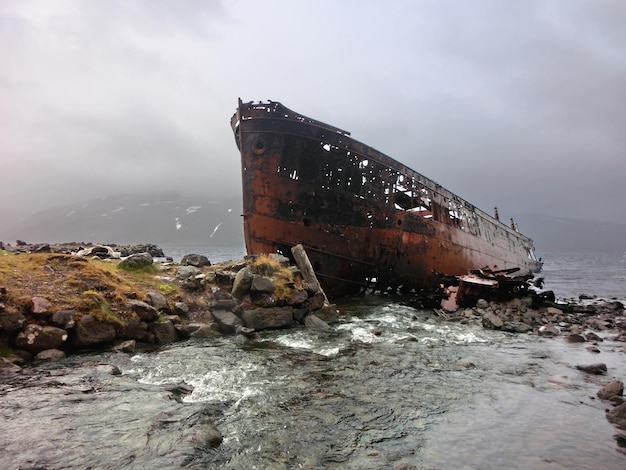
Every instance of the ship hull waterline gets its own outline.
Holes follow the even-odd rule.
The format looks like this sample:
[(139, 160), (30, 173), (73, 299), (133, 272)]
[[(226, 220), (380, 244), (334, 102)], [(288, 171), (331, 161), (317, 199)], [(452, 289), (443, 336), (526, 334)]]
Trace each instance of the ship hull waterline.
[(496, 270), (519, 268), (521, 274), (537, 270), (540, 265), (534, 258), (532, 240), (486, 214), (431, 180), (374, 149), (351, 138), (347, 132), (298, 114), (276, 102), (254, 104), (241, 102), (231, 122), (241, 155), (243, 198), (243, 225), (247, 254), (281, 253), (289, 257), (291, 247), (302, 244), (327, 295), (334, 296), (361, 293), (367, 288), (412, 290), (435, 287), (441, 282), (441, 275), (456, 276), (481, 267)]

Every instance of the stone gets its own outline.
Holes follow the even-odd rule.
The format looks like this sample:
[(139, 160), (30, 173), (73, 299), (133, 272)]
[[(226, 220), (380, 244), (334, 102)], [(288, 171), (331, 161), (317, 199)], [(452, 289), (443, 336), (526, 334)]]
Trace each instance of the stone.
[(329, 324), (338, 321), (339, 316), (338, 311), (335, 304), (325, 304), (319, 309), (314, 311), (316, 316), (322, 320)]
[(333, 329), (326, 322), (322, 320), (314, 314), (310, 314), (305, 317), (304, 322), (305, 327), (309, 330), (318, 331), (330, 331)]
[(45, 361), (52, 360), (58, 360), (63, 359), (67, 356), (64, 351), (57, 349), (47, 349), (40, 352), (35, 356), (35, 360)]
[(229, 310), (224, 310), (216, 309), (211, 312), (214, 318), (218, 325), (219, 331), (223, 333), (230, 334), (235, 334), (237, 327), (244, 325), (242, 319)]
[[(213, 323), (211, 324), (207, 324), (199, 325), (195, 330), (190, 333), (190, 337), (195, 338), (207, 338), (215, 336), (219, 332), (217, 323)], [(189, 326), (194, 326), (193, 324)]]
[(110, 323), (97, 320), (93, 315), (83, 315), (75, 328), (75, 333), (73, 341), (73, 345), (78, 348), (82, 348), (92, 346), (109, 343), (115, 339), (116, 335), (115, 327)]
[(66, 341), (68, 337), (68, 333), (63, 329), (52, 326), (43, 326), (35, 324), (31, 324), (26, 326), (17, 336), (14, 341), (17, 346), (31, 353), (35, 354), (48, 349), (59, 349)]
[(584, 335), (587, 341), (594, 342), (602, 342), (605, 340), (597, 334), (593, 332), (589, 332)]
[(197, 310), (189, 313), (188, 316), (188, 320), (192, 323), (206, 324), (214, 322), (214, 318), (210, 310)]
[(151, 254), (147, 252), (139, 253), (132, 254), (119, 263), (120, 268), (127, 268), (134, 269), (141, 268), (149, 266), (153, 264), (153, 258)]
[(553, 307), (548, 307), (546, 311), (547, 314), (550, 315), (554, 316), (555, 315), (562, 315), (563, 313), (564, 312), (560, 309)]
[(111, 349), (115, 351), (118, 351), (128, 353), (134, 353), (136, 349), (136, 341), (134, 340), (125, 340), (118, 344), (113, 346)]
[(244, 297), (249, 291), (251, 286), (254, 275), (249, 267), (246, 266), (238, 271), (233, 282), (232, 294), (234, 298), (240, 299)]
[(261, 276), (257, 275), (253, 275), (253, 277), (250, 288), (250, 292), (271, 294), (275, 292), (276, 287), (274, 283), (271, 279)]
[(284, 328), (293, 325), (293, 311), (291, 307), (270, 307), (268, 308), (262, 308), (244, 311), (241, 315), (244, 325), (245, 326), (257, 330)]
[(178, 334), (176, 329), (171, 321), (167, 320), (167, 321), (152, 323), (148, 326), (148, 332), (152, 333), (155, 337), (155, 341), (159, 343), (168, 343), (178, 341)]
[(578, 333), (573, 333), (568, 335), (564, 338), (569, 342), (572, 343), (582, 343), (586, 342), (586, 338), (582, 335)]
[(555, 325), (553, 324), (548, 324), (540, 327), (538, 331), (538, 335), (545, 337), (552, 337), (560, 335), (561, 333), (560, 329)]
[(76, 318), (77, 314), (76, 310), (61, 310), (54, 313), (51, 320), (54, 325), (61, 328), (66, 329), (73, 328), (76, 324)]
[(147, 303), (152, 306), (159, 311), (169, 311), (167, 300), (165, 296), (158, 292), (150, 291), (146, 293)]
[(0, 330), (7, 332), (13, 332), (22, 329), (26, 319), (21, 313), (0, 312)]
[(203, 255), (195, 254), (187, 254), (181, 260), (180, 264), (186, 266), (194, 266), (199, 268), (205, 266), (211, 266), (211, 263), (207, 257)]
[(178, 315), (182, 315), (185, 316), (189, 313), (189, 308), (187, 304), (183, 302), (176, 302), (174, 305), (174, 313)]
[(625, 402), (609, 411), (606, 415), (608, 420), (615, 425), (621, 429), (626, 429), (626, 402)]
[(479, 299), (476, 303), (476, 307), (481, 309), (485, 309), (489, 307), (489, 303), (484, 299)]
[(137, 300), (129, 300), (126, 305), (129, 310), (137, 314), (140, 320), (148, 322), (152, 322), (156, 321), (159, 317), (159, 313), (157, 309), (145, 302)]
[(215, 273), (215, 280), (217, 284), (224, 286), (228, 286), (233, 287), (234, 281), (236, 274), (230, 271), (216, 270)]
[(522, 322), (504, 322), (501, 329), (507, 332), (523, 334), (532, 331), (532, 326)]
[(302, 304), (308, 300), (308, 294), (306, 290), (302, 289), (303, 290), (297, 289), (292, 289), (288, 298), (287, 299), (287, 305), (297, 305)]
[(194, 266), (178, 266), (176, 269), (175, 277), (180, 280), (185, 280), (191, 277), (194, 277), (198, 275), (202, 274), (202, 271), (198, 268)]
[(486, 312), (482, 317), (482, 324), (484, 328), (493, 329), (501, 329), (504, 324), (501, 318), (491, 312)]
[(51, 306), (52, 306), (51, 302), (47, 299), (39, 296), (36, 296), (31, 299), (31, 312), (34, 314), (44, 314), (48, 313)]
[(615, 396), (623, 396), (624, 386), (623, 382), (618, 380), (613, 380), (600, 389), (597, 393), (598, 397), (603, 400), (607, 400)]
[(597, 364), (581, 365), (576, 365), (576, 369), (580, 370), (587, 373), (597, 375), (605, 375), (607, 372), (607, 368), (606, 364), (602, 363), (595, 363)]
[(143, 322), (136, 316), (129, 319), (126, 324), (122, 326), (118, 329), (117, 336), (118, 338), (123, 339), (134, 340), (146, 343), (150, 343), (153, 339), (152, 335), (147, 332), (147, 324)]

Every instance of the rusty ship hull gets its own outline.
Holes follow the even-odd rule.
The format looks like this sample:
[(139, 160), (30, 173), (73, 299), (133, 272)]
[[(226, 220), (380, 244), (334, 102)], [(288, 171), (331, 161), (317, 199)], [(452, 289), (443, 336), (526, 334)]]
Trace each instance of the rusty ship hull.
[(243, 196), (243, 225), (247, 254), (280, 252), (291, 258), (291, 247), (302, 244), (322, 285), (328, 294), (333, 296), (362, 292), (369, 287), (409, 291), (437, 286), (443, 274), (452, 276), (465, 274), (470, 270), (485, 268), (496, 270), (519, 268), (521, 273), (535, 272), (541, 265), (534, 257), (532, 240), (480, 210), (428, 178), (374, 149), (350, 137), (350, 133), (296, 113), (277, 102), (243, 104), (241, 100), (231, 123), (241, 156)]

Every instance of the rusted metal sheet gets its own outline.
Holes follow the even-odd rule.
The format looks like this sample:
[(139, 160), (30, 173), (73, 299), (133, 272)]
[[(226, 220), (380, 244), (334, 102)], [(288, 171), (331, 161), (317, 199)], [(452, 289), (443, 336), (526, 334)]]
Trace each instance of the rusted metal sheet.
[(391, 158), (351, 138), (348, 132), (293, 112), (279, 103), (244, 103), (240, 100), (238, 109), (231, 122), (241, 155), (243, 196), (244, 235), (248, 254), (255, 254), (279, 251), (289, 257), (292, 246), (303, 244), (326, 292), (332, 295), (358, 292), (374, 284), (378, 289), (401, 288), (406, 291), (435, 285), (438, 281), (437, 272), (460, 276), (472, 269), (486, 267), (492, 270), (515, 268), (530, 271), (541, 266), (534, 258), (532, 240), (488, 215), (431, 180)]

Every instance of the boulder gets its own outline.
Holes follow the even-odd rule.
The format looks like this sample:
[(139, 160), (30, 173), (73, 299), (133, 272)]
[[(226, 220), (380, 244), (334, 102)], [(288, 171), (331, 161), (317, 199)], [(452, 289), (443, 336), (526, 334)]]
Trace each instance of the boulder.
[(65, 352), (61, 350), (57, 349), (48, 349), (38, 353), (35, 357), (35, 360), (47, 361), (48, 360), (59, 360), (65, 358), (66, 356)]
[(266, 277), (257, 275), (253, 275), (253, 276), (250, 288), (250, 292), (270, 294), (274, 293), (276, 287), (273, 281)]
[(322, 320), (314, 314), (310, 314), (305, 317), (304, 322), (305, 326), (308, 330), (319, 331), (329, 331), (333, 329), (326, 322)]
[(24, 316), (20, 313), (0, 312), (0, 330), (7, 332), (13, 332), (22, 329), (24, 324), (26, 320)]
[(268, 308), (262, 308), (244, 311), (241, 315), (244, 324), (247, 328), (251, 328), (256, 330), (284, 328), (293, 325), (293, 311), (291, 307), (270, 307)]
[(560, 335), (561, 333), (560, 329), (555, 325), (551, 324), (547, 324), (549, 325), (544, 325), (539, 328), (538, 333), (540, 336), (547, 337), (552, 337)]
[(152, 323), (148, 326), (148, 331), (153, 334), (156, 342), (161, 343), (168, 343), (178, 341), (178, 334), (176, 329), (174, 325), (171, 321), (167, 320), (162, 322)]
[(625, 402), (609, 411), (606, 415), (608, 420), (615, 425), (621, 429), (626, 429), (626, 402)]
[(249, 291), (251, 286), (254, 275), (249, 267), (246, 266), (238, 271), (233, 282), (232, 294), (234, 298), (240, 299), (244, 297)]
[(183, 302), (176, 302), (174, 305), (174, 313), (178, 315), (182, 315), (185, 316), (189, 313), (189, 308), (187, 304)]
[(525, 323), (521, 322), (504, 322), (504, 323), (501, 329), (504, 331), (514, 333), (526, 333), (531, 332), (533, 328), (529, 325)]
[(156, 321), (159, 317), (159, 313), (157, 309), (145, 302), (137, 300), (129, 300), (126, 305), (128, 309), (137, 314), (140, 320), (148, 322)]
[(44, 314), (48, 313), (51, 306), (52, 306), (51, 302), (47, 299), (39, 296), (36, 296), (31, 299), (31, 312), (34, 314)]
[(624, 386), (623, 382), (618, 380), (613, 380), (600, 389), (597, 393), (598, 397), (603, 400), (608, 400), (616, 396), (623, 396)]
[(573, 333), (566, 336), (566, 340), (571, 343), (582, 343), (586, 342), (586, 338), (581, 334), (577, 333)]
[(289, 296), (286, 300), (288, 305), (298, 305), (302, 304), (307, 301), (308, 297), (307, 291), (303, 289), (302, 290), (298, 289), (292, 289)]
[(15, 344), (19, 347), (31, 353), (35, 354), (48, 349), (59, 349), (66, 341), (68, 337), (68, 333), (63, 329), (52, 326), (43, 326), (35, 324), (29, 324), (24, 330), (19, 333), (15, 339)]
[(74, 310), (61, 310), (54, 313), (51, 320), (54, 325), (60, 328), (67, 329), (73, 328), (76, 324), (76, 320), (77, 312)]
[(605, 375), (607, 372), (607, 368), (606, 364), (602, 363), (596, 363), (598, 364), (580, 365), (576, 365), (576, 369), (580, 370), (584, 372), (596, 375)]
[(111, 342), (115, 339), (116, 335), (115, 327), (110, 323), (101, 321), (90, 315), (85, 315), (80, 318), (75, 330), (73, 345), (78, 348), (82, 348)]
[(150, 291), (146, 293), (147, 303), (152, 306), (159, 311), (168, 311), (168, 305), (166, 297), (162, 294), (158, 292)]
[(482, 324), (484, 328), (493, 329), (500, 329), (503, 327), (504, 323), (501, 318), (500, 318), (492, 312), (487, 311), (482, 317)]
[(119, 263), (120, 268), (127, 268), (134, 269), (141, 268), (149, 266), (153, 264), (153, 257), (147, 251), (142, 253), (136, 253), (129, 256)]
[(129, 319), (125, 325), (118, 328), (117, 336), (121, 339), (134, 340), (146, 343), (149, 343), (153, 341), (153, 336), (147, 332), (147, 324), (139, 319), (140, 318), (136, 316)]
[(215, 273), (215, 282), (220, 285), (225, 286), (229, 286), (232, 288), (236, 274), (230, 271), (216, 270)]
[(181, 260), (180, 264), (186, 266), (194, 266), (199, 268), (205, 266), (211, 266), (211, 263), (206, 256), (197, 254), (187, 254)]
[(119, 351), (127, 353), (134, 353), (136, 349), (136, 341), (134, 340), (126, 340), (112, 347), (112, 350), (117, 351)]
[(212, 313), (213, 316), (218, 325), (219, 331), (223, 333), (231, 334), (236, 332), (237, 327), (243, 326), (243, 320), (232, 312), (228, 310), (215, 309)]
[(176, 270), (176, 274), (175, 275), (177, 279), (181, 280), (185, 280), (192, 277), (202, 274), (202, 271), (198, 268), (194, 266), (178, 266)]

